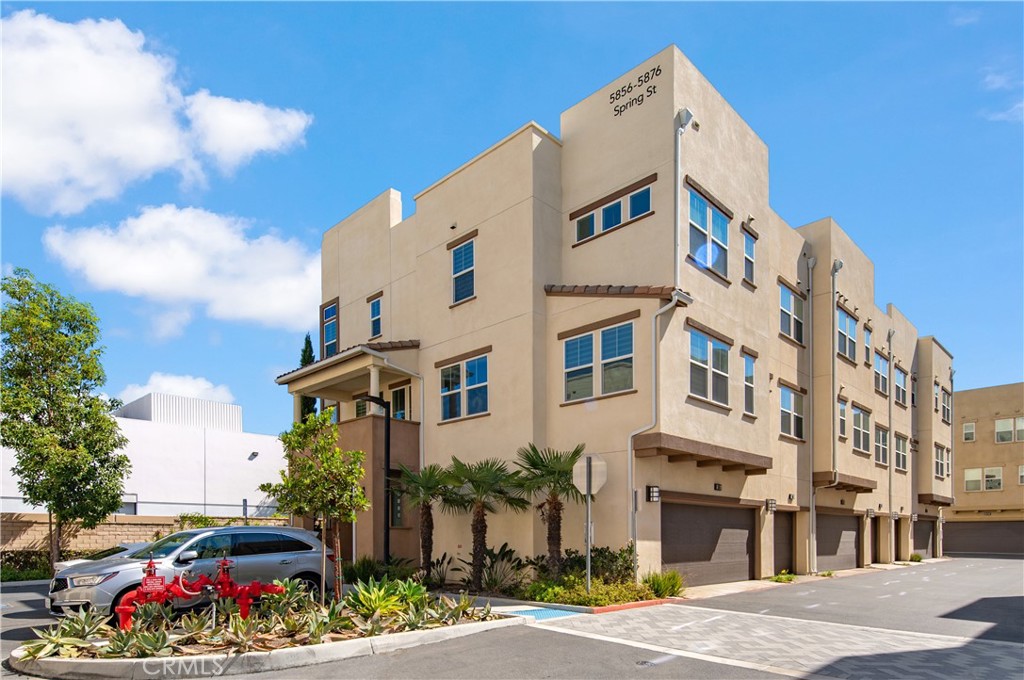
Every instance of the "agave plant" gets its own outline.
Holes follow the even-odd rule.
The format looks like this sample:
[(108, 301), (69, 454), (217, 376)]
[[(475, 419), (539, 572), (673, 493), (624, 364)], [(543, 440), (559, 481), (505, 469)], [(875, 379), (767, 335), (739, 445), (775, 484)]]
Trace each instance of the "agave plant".
[(231, 646), (237, 652), (242, 653), (265, 648), (261, 644), (262, 638), (261, 623), (257, 617), (242, 619), (240, 614), (231, 614), (223, 633), (223, 641)]
[(61, 625), (57, 625), (44, 629), (32, 629), (37, 638), (23, 645), (26, 658), (40, 659), (58, 654), (62, 656), (75, 656), (83, 648), (89, 647), (90, 643), (85, 639), (69, 636), (63, 630)]
[(352, 591), (345, 599), (345, 604), (357, 614), (364, 618), (372, 617), (376, 612), (386, 617), (399, 611), (402, 607), (402, 599), (397, 592), (393, 582), (386, 579), (379, 582), (371, 578), (368, 583), (359, 582), (354, 585)]
[(195, 612), (186, 614), (178, 621), (178, 625), (183, 632), (183, 637), (179, 640), (183, 643), (189, 641), (200, 642), (205, 634), (211, 630), (213, 621), (213, 617), (209, 611), (204, 612)]
[(160, 630), (156, 631), (139, 631), (136, 635), (135, 656), (142, 657), (157, 657), (168, 656), (172, 654), (171, 639), (166, 630)]
[(125, 658), (134, 656), (136, 649), (138, 632), (134, 630), (117, 630), (110, 637), (107, 645), (100, 649), (99, 656), (106, 658)]
[(379, 610), (367, 617), (363, 617), (357, 614), (352, 616), (352, 622), (357, 630), (364, 636), (369, 637), (377, 636), (396, 631), (396, 622), (394, 618), (382, 616)]
[(145, 603), (138, 606), (132, 615), (133, 623), (133, 628), (137, 627), (142, 631), (152, 632), (157, 631), (165, 631), (169, 628), (174, 616), (174, 608), (170, 605), (163, 605), (154, 602), (152, 603)]
[(108, 623), (108, 617), (91, 610), (83, 608), (76, 612), (68, 614), (60, 623), (60, 628), (64, 636), (74, 638), (89, 639), (104, 636), (112, 630)]
[(300, 580), (292, 579), (275, 580), (274, 584), (283, 587), (285, 592), (268, 594), (263, 597), (264, 606), (271, 612), (282, 617), (297, 612), (313, 603), (314, 599), (311, 593), (306, 590), (306, 583)]
[(422, 606), (427, 602), (429, 593), (425, 585), (411, 580), (390, 581), (394, 593), (399, 597), (404, 606)]

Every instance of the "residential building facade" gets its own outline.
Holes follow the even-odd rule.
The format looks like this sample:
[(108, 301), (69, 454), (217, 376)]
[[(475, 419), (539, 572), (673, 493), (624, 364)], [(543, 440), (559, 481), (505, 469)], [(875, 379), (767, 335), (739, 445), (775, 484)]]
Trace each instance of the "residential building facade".
[[(321, 360), (277, 378), (298, 401), (304, 394), (338, 405), (341, 445), (370, 452), (369, 484), (376, 507), (356, 529), (354, 553), (379, 554), (384, 515), (381, 442), (369, 433), (381, 416), (357, 397), (373, 393), (391, 400), (405, 448), (393, 447), (393, 466), (507, 458), (527, 442), (568, 450), (582, 442), (608, 464), (608, 482), (594, 498), (595, 544), (617, 547), (635, 541), (641, 572), (677, 567), (691, 584), (764, 577), (785, 569), (804, 573), (908, 558), (919, 536), (931, 531), (931, 553), (941, 555), (941, 509), (950, 503), (950, 421), (908, 401), (916, 383), (927, 408), (932, 383), (951, 395), (952, 356), (933, 338), (925, 337), (894, 307), (875, 306), (873, 263), (831, 218), (793, 229), (769, 207), (767, 147), (677, 48), (669, 47), (562, 113), (560, 139), (531, 122), (416, 195), (416, 212), (403, 220), (399, 192), (389, 189), (326, 232), (322, 248)], [(545, 528), (537, 516), (502, 513), (488, 519), (490, 541), (530, 555), (545, 552)], [(467, 556), (471, 542), (467, 517), (436, 518), (435, 552)], [(414, 514), (395, 502), (391, 543), (415, 558)], [(583, 544), (583, 508), (568, 506), (562, 531), (568, 548)]]
[(953, 412), (956, 425), (957, 449), (954, 465), (954, 504), (947, 513), (945, 528), (947, 551), (953, 553), (978, 553), (1024, 555), (1024, 382), (1004, 385), (956, 391), (953, 396)]

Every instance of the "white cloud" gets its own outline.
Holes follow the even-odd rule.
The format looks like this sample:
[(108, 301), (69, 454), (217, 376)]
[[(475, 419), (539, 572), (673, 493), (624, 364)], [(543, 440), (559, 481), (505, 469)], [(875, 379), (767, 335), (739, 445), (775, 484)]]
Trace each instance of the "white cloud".
[(190, 309), (186, 308), (182, 309), (170, 309), (156, 314), (151, 318), (152, 326), (152, 334), (158, 340), (165, 340), (180, 336), (192, 318), (192, 313)]
[(127, 385), (118, 396), (125, 404), (152, 392), (205, 399), (219, 402), (234, 403), (234, 397), (227, 385), (215, 385), (206, 378), (187, 375), (178, 375), (155, 372), (149, 376), (148, 381), (144, 385), (134, 384)]
[(320, 260), (317, 252), (310, 252), (298, 241), (286, 240), (272, 234), (252, 235), (247, 221), (198, 209), (168, 205), (144, 208), (138, 216), (126, 219), (113, 228), (105, 225), (76, 229), (54, 226), (47, 229), (42, 239), (47, 252), (96, 288), (145, 299), (159, 306), (155, 313), (166, 317), (154, 326), (173, 330), (183, 322), (180, 312), (194, 305), (204, 306), (207, 317), (220, 320), (249, 322), (294, 331), (305, 331), (316, 322), (311, 313), (319, 304)]
[(987, 120), (995, 122), (1008, 122), (1017, 123), (1024, 122), (1024, 99), (1017, 102), (1004, 111), (992, 113), (988, 113), (984, 116)]
[(951, 7), (948, 13), (950, 24), (956, 27), (961, 27), (978, 23), (981, 17), (980, 11), (976, 10), (967, 10), (956, 7)]
[(985, 75), (981, 83), (983, 88), (987, 90), (1004, 90), (1015, 89), (1020, 86), (1020, 81), (1008, 73), (1002, 72), (989, 71)]
[[(3, 190), (37, 213), (66, 215), (77, 213), (95, 201), (116, 198), (128, 185), (164, 171), (177, 171), (185, 184), (203, 181), (202, 153), (211, 154), (221, 169), (232, 169), (261, 151), (280, 151), (300, 142), (312, 118), (300, 111), (275, 109), (258, 103), (212, 97), (205, 90), (187, 98), (176, 82), (174, 59), (147, 49), (144, 33), (132, 31), (119, 20), (85, 20), (68, 24), (26, 9), (1, 19), (3, 102), (0, 123), (4, 144), (0, 159), (4, 172)], [(219, 146), (210, 142), (209, 134), (238, 123), (240, 118), (247, 120), (247, 129), (229, 136), (231, 140)], [(188, 116), (197, 98), (218, 100), (226, 104), (210, 107), (189, 128)], [(255, 130), (264, 131), (247, 139), (246, 134)]]

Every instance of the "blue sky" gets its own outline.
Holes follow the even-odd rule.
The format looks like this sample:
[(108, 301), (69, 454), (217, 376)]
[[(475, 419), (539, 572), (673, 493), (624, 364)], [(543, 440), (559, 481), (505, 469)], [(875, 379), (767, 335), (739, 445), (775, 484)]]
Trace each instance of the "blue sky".
[(247, 430), (275, 434), (289, 426), (292, 402), (272, 378), (296, 366), (304, 333), (316, 329), (319, 243), (322, 232), (391, 185), (403, 193), (410, 212), (413, 195), (530, 119), (558, 135), (560, 112), (671, 43), (678, 44), (769, 146), (772, 208), (795, 227), (830, 214), (875, 262), (877, 304), (893, 301), (924, 334), (935, 334), (956, 356), (957, 389), (1024, 380), (1024, 84), (1024, 18), (1021, 3), (979, 4), (743, 3), (713, 4), (313, 4), (3, 3), (3, 140), (2, 259), (5, 272), (20, 266), (94, 306), (102, 321), (109, 394), (130, 397), (149, 387), (239, 402)]

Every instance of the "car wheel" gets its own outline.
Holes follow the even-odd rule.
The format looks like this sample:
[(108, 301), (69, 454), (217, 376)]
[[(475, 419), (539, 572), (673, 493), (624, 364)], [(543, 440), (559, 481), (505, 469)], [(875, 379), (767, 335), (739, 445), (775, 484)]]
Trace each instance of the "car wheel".
[(298, 580), (304, 585), (305, 589), (311, 596), (314, 601), (319, 601), (320, 595), (320, 587), (319, 578), (315, 578), (307, 575), (298, 577)]

